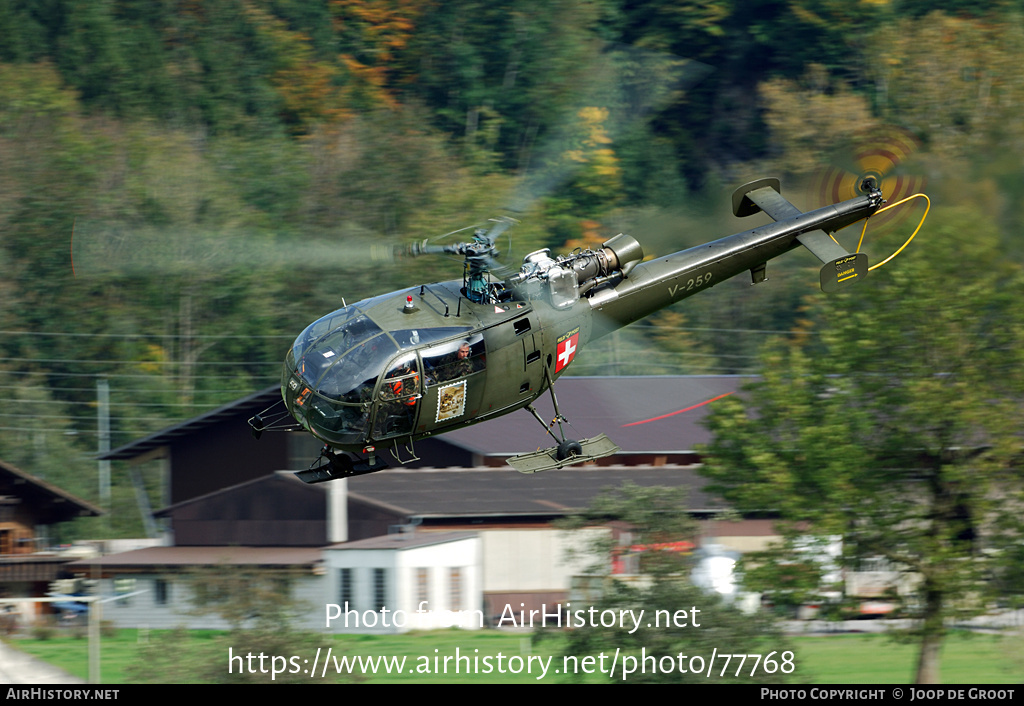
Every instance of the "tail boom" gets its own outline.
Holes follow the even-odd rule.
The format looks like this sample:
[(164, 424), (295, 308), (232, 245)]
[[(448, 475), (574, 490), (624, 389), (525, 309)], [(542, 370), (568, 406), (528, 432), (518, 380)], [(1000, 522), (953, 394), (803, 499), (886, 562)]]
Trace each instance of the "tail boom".
[(829, 235), (874, 214), (884, 201), (877, 191), (809, 212), (801, 212), (777, 193), (777, 180), (761, 180), (769, 183), (753, 182), (756, 187), (740, 195), (750, 203), (738, 215), (749, 215), (760, 210), (779, 217), (775, 222), (637, 265), (626, 278), (613, 287), (598, 291), (590, 296), (591, 307), (604, 314), (595, 325), (594, 338), (640, 319), (657, 310), (746, 271), (751, 271), (754, 281), (762, 279), (766, 262), (801, 245), (807, 248), (826, 264), (821, 270), (821, 286), (824, 291), (830, 292), (861, 278), (867, 271), (867, 256), (861, 253), (849, 254)]

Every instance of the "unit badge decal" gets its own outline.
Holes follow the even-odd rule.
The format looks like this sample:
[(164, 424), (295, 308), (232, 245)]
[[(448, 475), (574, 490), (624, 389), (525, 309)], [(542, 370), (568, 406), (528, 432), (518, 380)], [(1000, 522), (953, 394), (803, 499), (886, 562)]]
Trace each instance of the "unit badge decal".
[(438, 391), (438, 406), (436, 422), (441, 422), (461, 416), (465, 412), (466, 390), (466, 379), (456, 383), (440, 387)]

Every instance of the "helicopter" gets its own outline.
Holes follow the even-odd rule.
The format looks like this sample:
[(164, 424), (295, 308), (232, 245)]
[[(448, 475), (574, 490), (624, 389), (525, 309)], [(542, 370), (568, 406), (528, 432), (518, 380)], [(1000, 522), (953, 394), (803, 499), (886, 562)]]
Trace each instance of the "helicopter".
[[(548, 248), (527, 254), (519, 271), (501, 279), (495, 240), (516, 222), (510, 217), (497, 218), (490, 227), (477, 229), (471, 242), (443, 246), (418, 243), (408, 248), (407, 255), (448, 254), (464, 257), (463, 279), (420, 285), (359, 301), (314, 321), (295, 339), (284, 360), (281, 387), (284, 412), (267, 410), (248, 421), (256, 437), (290, 415), (295, 422), (284, 428), (307, 430), (325, 444), (311, 468), (296, 473), (305, 483), (316, 483), (379, 471), (389, 467), (380, 452), (386, 449), (399, 464), (416, 460), (415, 442), (523, 409), (530, 412), (555, 442), (552, 447), (513, 457), (507, 462), (522, 473), (534, 473), (598, 459), (620, 450), (605, 434), (577, 440), (565, 436), (554, 386), (587, 343), (748, 270), (753, 285), (765, 281), (767, 261), (803, 245), (821, 261), (820, 287), (830, 293), (862, 280), (869, 270), (867, 254), (845, 250), (831, 234), (888, 208), (876, 176), (864, 176), (855, 197), (804, 213), (782, 196), (780, 179), (765, 178), (742, 185), (732, 196), (732, 211), (738, 218), (765, 212), (774, 222), (648, 261), (640, 243), (630, 235), (618, 234), (595, 249), (578, 249), (567, 255), (553, 256)], [(532, 404), (547, 391), (551, 396), (556, 418), (547, 424)]]

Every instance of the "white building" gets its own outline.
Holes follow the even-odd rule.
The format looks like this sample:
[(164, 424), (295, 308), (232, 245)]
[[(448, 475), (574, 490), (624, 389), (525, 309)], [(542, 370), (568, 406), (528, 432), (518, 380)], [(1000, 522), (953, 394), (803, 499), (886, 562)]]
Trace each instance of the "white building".
[(336, 632), (378, 634), (454, 627), (478, 629), (487, 625), (482, 603), (482, 544), (478, 534), (469, 532), (408, 533), (404, 532), (330, 546), (323, 550), (326, 594), (333, 599), (325, 604), (325, 629)]

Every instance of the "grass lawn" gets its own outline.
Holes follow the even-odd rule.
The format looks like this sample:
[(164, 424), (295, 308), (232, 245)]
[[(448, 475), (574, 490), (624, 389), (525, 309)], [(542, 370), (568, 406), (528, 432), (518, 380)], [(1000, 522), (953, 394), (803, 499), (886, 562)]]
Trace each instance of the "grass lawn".
[[(848, 634), (823, 637), (791, 637), (796, 647), (798, 669), (797, 674), (815, 684), (907, 684), (912, 682), (919, 650), (916, 644), (896, 642), (880, 634)], [(1020, 683), (1024, 677), (1024, 661), (1020, 658), (1024, 648), (1023, 636), (980, 634), (956, 632), (947, 639), (943, 647), (940, 674), (943, 684), (993, 684)]]
[[(460, 682), (503, 683), (554, 683), (565, 681), (565, 676), (553, 673), (563, 664), (557, 655), (562, 643), (556, 639), (536, 644), (529, 635), (499, 631), (465, 631), (452, 630), (394, 636), (322, 636), (321, 661), (330, 646), (333, 655), (406, 657), (403, 674), (368, 676), (369, 682), (442, 683)], [(898, 643), (878, 634), (846, 635), (818, 637), (790, 637), (789, 644), (795, 653), (793, 681), (806, 684), (911, 683), (918, 648), (914, 645)], [(1024, 676), (1021, 656), (1024, 638), (1018, 636), (955, 634), (948, 639), (943, 650), (941, 673), (943, 683), (1019, 683)], [(8, 643), (83, 678), (87, 677), (87, 642), (84, 638), (56, 637), (47, 640), (15, 639)], [(125, 683), (125, 666), (135, 661), (141, 640), (160, 640), (161, 631), (119, 630), (115, 636), (102, 639), (102, 682), (110, 684)], [(482, 670), (484, 656), (491, 657), (492, 673), (475, 675), (453, 674), (455, 661), (450, 659), (447, 674), (434, 674), (435, 664), (443, 665), (444, 656), (454, 656), (458, 647), (459, 654), (479, 659), (478, 668)], [(502, 653), (506, 670), (511, 657), (552, 657), (547, 675), (538, 682), (539, 663), (534, 659), (532, 674), (498, 674), (497, 655)], [(197, 646), (217, 634), (198, 630), (189, 636)], [(302, 665), (311, 668), (315, 654), (298, 656), (309, 661)], [(227, 671), (228, 654), (223, 655)]]

